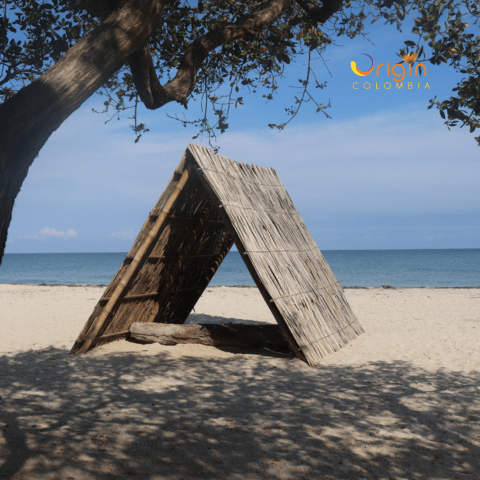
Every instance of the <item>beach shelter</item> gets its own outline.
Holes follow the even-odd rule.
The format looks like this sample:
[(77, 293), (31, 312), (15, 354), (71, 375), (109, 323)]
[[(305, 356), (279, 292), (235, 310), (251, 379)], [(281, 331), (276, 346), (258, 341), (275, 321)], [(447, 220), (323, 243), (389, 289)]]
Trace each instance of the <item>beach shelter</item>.
[(235, 162), (201, 146), (190, 144), (161, 197), (150, 213), (125, 260), (99, 301), (71, 350), (71, 354), (84, 353), (97, 346), (125, 338), (133, 322), (153, 322), (183, 324), (234, 243), (294, 354), (311, 365), (315, 365), (326, 355), (336, 351), (358, 336), (363, 330), (347, 302), (343, 290), (314, 241), (274, 169)]

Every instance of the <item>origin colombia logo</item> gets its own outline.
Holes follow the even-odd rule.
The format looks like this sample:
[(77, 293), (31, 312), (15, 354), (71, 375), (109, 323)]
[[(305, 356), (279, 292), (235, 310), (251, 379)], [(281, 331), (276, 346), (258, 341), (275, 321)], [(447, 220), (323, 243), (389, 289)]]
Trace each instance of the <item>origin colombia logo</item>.
[[(351, 69), (355, 75), (362, 77), (369, 76), (375, 69), (377, 77), (386, 75), (389, 78), (391, 73), (396, 86), (395, 89), (404, 89), (404, 81), (406, 74), (405, 66), (401, 63), (396, 63), (390, 70), (390, 62), (380, 64), (375, 68), (375, 63), (371, 55), (364, 53), (362, 54), (366, 56), (371, 60), (371, 65), (369, 69), (365, 71), (359, 69), (355, 61), (351, 61)], [(401, 56), (402, 60), (408, 65), (408, 77), (412, 76), (412, 68), (417, 58), (417, 52), (407, 53)], [(423, 75), (427, 77), (427, 68), (423, 63), (417, 63), (413, 69), (413, 73), (415, 77)], [(380, 82), (375, 82), (375, 89), (390, 89), (392, 86), (391, 82), (387, 81), (382, 84), (381, 80)], [(363, 82), (363, 89), (369, 89), (372, 87), (372, 83), (368, 82)], [(414, 82), (406, 82), (406, 89), (410, 90), (414, 88)], [(360, 82), (353, 82), (353, 89), (359, 89)], [(424, 89), (430, 89), (428, 82), (424, 82)], [(417, 89), (421, 89), (421, 82), (417, 82)]]

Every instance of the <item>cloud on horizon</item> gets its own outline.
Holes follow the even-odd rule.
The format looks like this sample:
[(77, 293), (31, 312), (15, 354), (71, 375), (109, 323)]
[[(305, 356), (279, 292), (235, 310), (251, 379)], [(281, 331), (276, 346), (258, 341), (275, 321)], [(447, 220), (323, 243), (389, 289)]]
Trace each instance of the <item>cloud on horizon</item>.
[(32, 235), (19, 235), (15, 236), (12, 240), (16, 239), (21, 240), (27, 239), (31, 240), (31, 239), (44, 241), (50, 238), (78, 238), (78, 234), (75, 230), (71, 229), (64, 231), (57, 230), (53, 228), (45, 227), (38, 232), (37, 232)]
[(55, 229), (46, 227), (40, 231), (39, 234), (41, 235), (57, 237), (62, 237), (64, 236), (76, 238), (78, 237), (78, 233), (74, 230), (73, 229), (69, 229), (65, 232), (66, 231), (58, 231)]

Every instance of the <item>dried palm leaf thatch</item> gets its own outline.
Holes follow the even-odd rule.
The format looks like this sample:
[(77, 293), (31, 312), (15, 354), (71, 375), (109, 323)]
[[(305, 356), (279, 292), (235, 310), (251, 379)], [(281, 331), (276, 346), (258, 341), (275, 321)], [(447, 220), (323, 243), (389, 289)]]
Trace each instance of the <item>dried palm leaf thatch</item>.
[(294, 354), (311, 365), (317, 365), (322, 357), (339, 349), (363, 332), (345, 297), (344, 292), (315, 243), (274, 169), (239, 163), (220, 156), (203, 147), (190, 144), (167, 187), (148, 217), (124, 262), (103, 295), (74, 345), (70, 354), (84, 353), (92, 348), (127, 336), (131, 323), (138, 322), (184, 323), (234, 242), (260, 291), (271, 310)]

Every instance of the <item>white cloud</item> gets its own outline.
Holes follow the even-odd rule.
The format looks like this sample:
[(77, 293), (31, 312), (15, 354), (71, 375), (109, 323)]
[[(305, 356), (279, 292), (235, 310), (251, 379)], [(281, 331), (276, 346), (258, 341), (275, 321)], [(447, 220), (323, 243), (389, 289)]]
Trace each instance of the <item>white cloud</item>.
[(44, 241), (49, 238), (56, 238), (60, 237), (67, 238), (65, 237), (78, 238), (78, 233), (74, 230), (69, 228), (66, 232), (64, 231), (59, 231), (53, 228), (45, 227), (37, 233), (35, 233), (32, 235), (18, 235), (14, 238), (21, 240), (39, 240)]
[(55, 237), (53, 236), (64, 236), (66, 232), (62, 231), (58, 231), (55, 229), (50, 229), (52, 228), (44, 227), (39, 233), (42, 235)]

